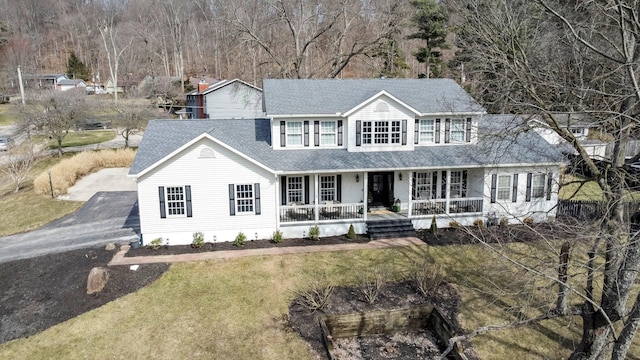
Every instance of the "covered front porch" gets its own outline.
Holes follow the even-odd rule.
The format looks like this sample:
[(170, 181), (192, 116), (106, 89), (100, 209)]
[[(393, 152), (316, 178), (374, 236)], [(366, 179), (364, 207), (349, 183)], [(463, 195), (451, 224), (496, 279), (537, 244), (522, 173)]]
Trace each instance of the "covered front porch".
[(332, 173), (300, 174), (290, 174), (279, 176), (279, 190), (278, 220), (280, 226), (340, 222), (351, 222), (362, 223), (384, 218), (375, 210), (390, 210), (395, 216), (412, 219), (430, 218), (434, 215), (456, 219), (457, 216), (477, 216), (483, 214), (484, 169), (478, 169), (414, 170), (381, 171), (371, 172), (367, 171)]

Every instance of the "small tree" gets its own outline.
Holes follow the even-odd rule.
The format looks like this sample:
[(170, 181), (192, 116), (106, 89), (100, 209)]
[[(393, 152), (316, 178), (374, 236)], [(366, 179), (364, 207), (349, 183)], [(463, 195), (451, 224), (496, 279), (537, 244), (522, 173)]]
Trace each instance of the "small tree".
[(114, 123), (118, 135), (122, 136), (125, 141), (125, 148), (129, 147), (129, 140), (131, 136), (136, 134), (143, 130), (146, 126), (149, 120), (154, 117), (154, 112), (152, 108), (147, 106), (131, 106), (127, 107), (119, 107), (117, 110), (119, 114)]
[(26, 178), (33, 167), (38, 157), (42, 155), (41, 147), (28, 140), (9, 149), (5, 158), (8, 163), (5, 167), (1, 168), (2, 173), (8, 176), (14, 183), (14, 193), (18, 192), (22, 183)]

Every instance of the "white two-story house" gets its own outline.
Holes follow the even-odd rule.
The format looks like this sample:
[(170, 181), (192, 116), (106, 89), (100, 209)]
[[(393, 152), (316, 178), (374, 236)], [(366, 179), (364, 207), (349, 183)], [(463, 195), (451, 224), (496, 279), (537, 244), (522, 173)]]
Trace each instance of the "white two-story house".
[(268, 79), (263, 82), (263, 108), (266, 118), (205, 120), (153, 120), (149, 124), (129, 174), (137, 181), (142, 236), (145, 242), (158, 237), (169, 238), (171, 244), (191, 243), (194, 231), (204, 232), (206, 241), (232, 241), (240, 231), (250, 238), (270, 238), (277, 229), (287, 238), (307, 235), (311, 226), (318, 225), (322, 235), (345, 234), (351, 224), (358, 233), (367, 233), (378, 222), (390, 217), (418, 229), (429, 227), (434, 217), (441, 228), (454, 223), (469, 225), (480, 220), (503, 218), (513, 222), (530, 217), (540, 222), (555, 214), (559, 172), (562, 156), (534, 131), (520, 131), (521, 120), (511, 115), (490, 115), (458, 85), (450, 79), (413, 79), (287, 80)]

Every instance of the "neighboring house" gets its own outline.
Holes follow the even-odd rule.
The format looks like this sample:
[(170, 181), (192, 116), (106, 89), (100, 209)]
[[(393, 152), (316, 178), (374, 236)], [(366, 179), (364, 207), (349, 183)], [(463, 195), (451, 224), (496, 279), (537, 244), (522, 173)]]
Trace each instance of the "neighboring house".
[[(561, 128), (568, 129), (574, 136), (590, 157), (597, 159), (604, 159), (606, 156), (607, 143), (597, 139), (592, 133), (599, 130), (597, 129), (598, 125), (591, 117), (586, 114), (580, 113), (561, 113), (552, 115)], [(577, 154), (576, 150), (555, 131), (550, 128), (544, 121), (533, 115), (528, 122), (529, 126), (537, 132), (550, 144), (557, 146), (560, 151), (567, 154)]]
[(82, 79), (62, 79), (57, 82), (57, 84), (56, 89), (60, 91), (65, 91), (77, 88), (81, 88), (84, 89), (88, 86), (87, 85)]
[[(520, 126), (524, 121), (511, 115), (490, 115), (451, 79), (282, 80), (264, 79), (264, 110), (267, 118), (203, 120), (154, 120), (149, 123), (129, 173), (137, 181), (141, 228), (145, 243), (161, 236), (172, 244), (190, 244), (194, 232), (203, 231), (206, 241), (233, 241), (240, 231), (250, 238), (270, 238), (278, 228), (287, 238), (307, 235), (311, 226), (319, 225), (321, 236), (344, 234), (352, 224), (357, 233), (366, 233), (384, 222), (385, 226), (407, 225), (411, 228), (430, 228), (434, 216), (439, 227), (448, 227), (453, 221), (466, 226), (478, 221), (502, 219), (513, 222), (532, 216), (538, 222), (554, 215), (562, 155), (535, 132), (506, 132), (506, 128), (515, 123)], [(376, 211), (391, 208), (399, 210), (392, 222), (381, 219)]]
[(222, 80), (212, 85), (202, 82), (198, 84), (197, 89), (187, 94), (187, 101), (186, 110), (189, 114), (188, 118), (193, 119), (226, 119), (247, 118), (252, 119), (263, 116), (262, 101), (262, 90), (259, 88), (238, 79), (232, 80)]
[[(128, 75), (126, 76), (118, 76), (117, 85), (117, 92), (123, 94), (127, 93), (136, 92), (140, 84), (145, 78), (145, 76), (137, 75)], [(104, 86), (104, 90), (105, 90), (107, 94), (113, 94), (116, 90), (114, 82), (112, 77), (109, 77)]]
[(25, 87), (30, 88), (38, 88), (57, 89), (59, 81), (68, 80), (67, 76), (64, 74), (25, 74), (23, 77), (23, 82)]

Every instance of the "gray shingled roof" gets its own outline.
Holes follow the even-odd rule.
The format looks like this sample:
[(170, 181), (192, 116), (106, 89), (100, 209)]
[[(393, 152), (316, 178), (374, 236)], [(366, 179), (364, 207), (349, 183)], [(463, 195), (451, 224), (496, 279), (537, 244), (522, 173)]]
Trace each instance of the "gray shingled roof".
[(484, 112), (483, 108), (454, 81), (449, 79), (298, 79), (264, 79), (263, 84), (264, 104), (267, 115), (312, 114), (327, 114), (344, 113), (352, 109), (383, 90), (410, 106), (422, 114), (447, 113), (451, 112), (470, 113)]
[(270, 119), (245, 120), (150, 120), (129, 173), (133, 175), (139, 174), (188, 142), (205, 133), (209, 134), (237, 151), (253, 159), (276, 172), (344, 171), (358, 170), (434, 168), (490, 166), (494, 165), (554, 163), (562, 162), (563, 156), (534, 131), (520, 131), (521, 119), (508, 115), (486, 115), (479, 121), (479, 136), (481, 140), (477, 144), (428, 146), (416, 147), (414, 151), (389, 151), (349, 152), (345, 149), (325, 149), (275, 150), (271, 148)]

